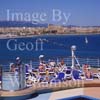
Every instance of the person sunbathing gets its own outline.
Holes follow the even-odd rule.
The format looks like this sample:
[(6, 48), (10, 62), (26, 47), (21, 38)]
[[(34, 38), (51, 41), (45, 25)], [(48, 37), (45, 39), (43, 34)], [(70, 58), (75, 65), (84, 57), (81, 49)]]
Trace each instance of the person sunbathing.
[(10, 66), (10, 72), (15, 72), (15, 64), (13, 62)]
[(92, 79), (93, 78), (92, 76), (92, 72), (89, 67), (85, 72), (85, 75), (87, 79)]
[(45, 69), (43, 65), (40, 65), (38, 69), (39, 69), (40, 73), (41, 72), (45, 71)]

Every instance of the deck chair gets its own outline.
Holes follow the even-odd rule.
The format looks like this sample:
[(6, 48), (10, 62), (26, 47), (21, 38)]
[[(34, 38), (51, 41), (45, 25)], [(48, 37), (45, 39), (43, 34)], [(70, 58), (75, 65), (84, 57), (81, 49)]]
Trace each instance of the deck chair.
[(63, 81), (65, 77), (65, 73), (63, 72), (59, 72), (57, 76), (57, 79), (61, 81)]
[(93, 73), (93, 78), (96, 79), (100, 79), (100, 73)]
[(100, 78), (100, 73), (97, 74), (98, 78), (99, 80)]
[(85, 73), (83, 72), (80, 73), (80, 78), (81, 80), (85, 80), (86, 78)]
[(71, 80), (72, 78), (72, 69), (67, 69), (65, 75), (65, 79), (67, 80)]
[(51, 85), (53, 83), (58, 83), (63, 81), (65, 77), (65, 73), (61, 72), (60, 71), (57, 75), (57, 76), (50, 80)]
[(82, 73), (78, 70), (75, 69), (72, 71), (73, 79), (77, 80), (82, 79), (80, 77), (80, 73)]
[(1, 90), (1, 85), (2, 79), (0, 75), (0, 77), (0, 88)]
[(93, 78), (96, 79), (94, 78), (99, 79), (100, 79), (100, 68), (96, 69), (99, 71), (97, 73), (93, 73)]
[(97, 74), (99, 80), (100, 78), (100, 68), (98, 68), (98, 73)]
[(50, 79), (50, 84), (53, 84), (61, 82), (59, 79), (55, 78), (54, 77), (51, 81)]

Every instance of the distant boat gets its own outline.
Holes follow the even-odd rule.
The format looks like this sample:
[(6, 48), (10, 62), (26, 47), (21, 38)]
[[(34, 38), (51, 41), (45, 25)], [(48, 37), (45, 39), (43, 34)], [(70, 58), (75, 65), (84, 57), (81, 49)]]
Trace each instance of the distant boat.
[(85, 42), (87, 45), (88, 41), (87, 37), (85, 37), (85, 38)]

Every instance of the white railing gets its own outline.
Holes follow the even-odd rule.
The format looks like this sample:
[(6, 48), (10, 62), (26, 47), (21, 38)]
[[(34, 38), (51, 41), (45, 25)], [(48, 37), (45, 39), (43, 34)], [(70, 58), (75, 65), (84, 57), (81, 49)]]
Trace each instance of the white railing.
[[(88, 64), (93, 67), (98, 67), (99, 69), (100, 65), (100, 58), (77, 58), (77, 59), (81, 66), (84, 64)], [(71, 57), (69, 58), (64, 58), (64, 60), (67, 65), (71, 65)]]
[[(80, 65), (81, 66), (85, 64), (89, 64), (91, 67), (95, 67), (100, 68), (100, 58), (77, 58), (78, 61)], [(63, 59), (66, 65), (71, 66), (72, 62), (72, 58), (70, 57), (66, 58), (60, 58), (52, 59), (57, 63), (58, 63)], [(39, 61), (31, 61), (31, 64), (30, 62), (29, 60), (29, 65), (30, 63), (34, 69), (35, 68), (39, 66)], [(9, 65), (2, 65), (3, 69), (4, 69), (6, 70), (4, 71), (9, 70)], [(46, 63), (48, 63), (48, 60), (46, 60)], [(25, 63), (24, 61), (23, 63)], [(76, 63), (77, 65), (77, 62)]]
[[(100, 58), (77, 58), (78, 61), (81, 66), (85, 64), (89, 64), (91, 67), (95, 67), (99, 68), (100, 66)], [(63, 59), (66, 65), (71, 66), (72, 62), (72, 58), (70, 57), (66, 58), (58, 58), (53, 60), (58, 63)], [(32, 65), (34, 67), (38, 67), (39, 63), (40, 62), (33, 62)], [(48, 62), (47, 60), (46, 62)], [(77, 62), (76, 63), (77, 65)]]

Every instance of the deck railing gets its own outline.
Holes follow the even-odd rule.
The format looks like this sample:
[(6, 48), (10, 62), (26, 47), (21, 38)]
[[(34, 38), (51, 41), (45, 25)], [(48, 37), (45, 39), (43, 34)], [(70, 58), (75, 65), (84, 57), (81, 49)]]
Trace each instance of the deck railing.
[[(99, 68), (100, 66), (100, 58), (79, 58), (78, 56), (77, 60), (82, 68), (82, 65), (87, 64), (91, 66), (92, 67)], [(72, 58), (70, 57), (66, 58), (62, 58), (52, 59), (57, 63), (58, 63), (62, 61), (63, 60), (67, 66), (71, 66), (72, 64)], [(37, 62), (32, 62), (33, 69), (35, 67), (37, 67), (39, 66), (39, 61), (35, 61)], [(76, 60), (75, 63), (77, 64)], [(45, 61), (48, 62), (48, 60)]]
[[(86, 58), (78, 57), (76, 58), (80, 65), (81, 66), (85, 64), (87, 64), (91, 66), (92, 67), (100, 68), (100, 58)], [(64, 62), (67, 66), (71, 66), (72, 64), (72, 58), (70, 57), (65, 58), (59, 57), (57, 58), (56, 58), (45, 60), (46, 64), (47, 63), (51, 60), (56, 61), (54, 62), (59, 63), (63, 60)], [(31, 65), (33, 68), (37, 68), (39, 65), (39, 60), (25, 60), (28, 62), (23, 61), (24, 64), (26, 64), (26, 63)], [(5, 64), (7, 63), (5, 62), (6, 63), (1, 65), (5, 71), (6, 71), (10, 70), (10, 66), (9, 68), (10, 63), (8, 64), (9, 63)], [(76, 60), (75, 63), (77, 64)]]

